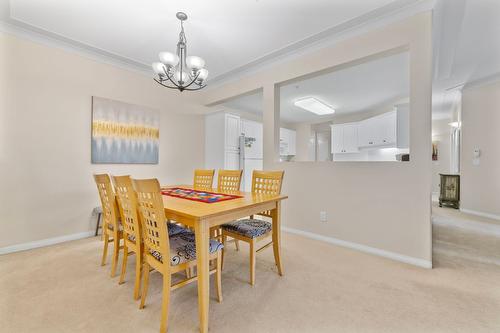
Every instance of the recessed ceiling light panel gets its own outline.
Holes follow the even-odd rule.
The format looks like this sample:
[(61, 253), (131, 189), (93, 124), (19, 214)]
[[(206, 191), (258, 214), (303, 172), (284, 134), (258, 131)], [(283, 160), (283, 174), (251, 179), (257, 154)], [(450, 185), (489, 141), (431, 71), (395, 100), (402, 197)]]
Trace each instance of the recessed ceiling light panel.
[(307, 98), (302, 98), (295, 101), (294, 105), (307, 111), (314, 113), (318, 115), (326, 115), (335, 113), (335, 111), (332, 107), (313, 97), (305, 97)]

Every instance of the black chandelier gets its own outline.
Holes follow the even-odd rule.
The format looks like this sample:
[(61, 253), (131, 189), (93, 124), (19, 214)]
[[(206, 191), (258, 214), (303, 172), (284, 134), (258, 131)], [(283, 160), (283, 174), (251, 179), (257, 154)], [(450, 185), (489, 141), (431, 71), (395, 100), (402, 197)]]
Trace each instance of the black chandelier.
[(176, 54), (169, 52), (160, 52), (159, 55), (160, 62), (153, 63), (152, 67), (157, 76), (154, 80), (162, 86), (173, 89), (177, 89), (181, 92), (185, 90), (191, 91), (200, 90), (206, 86), (205, 82), (208, 76), (208, 70), (204, 68), (205, 62), (202, 58), (195, 56), (187, 56), (187, 41), (184, 31), (183, 22), (188, 18), (186, 13), (178, 12), (175, 16), (180, 20), (181, 28), (179, 36), (179, 40), (177, 44), (177, 50)]

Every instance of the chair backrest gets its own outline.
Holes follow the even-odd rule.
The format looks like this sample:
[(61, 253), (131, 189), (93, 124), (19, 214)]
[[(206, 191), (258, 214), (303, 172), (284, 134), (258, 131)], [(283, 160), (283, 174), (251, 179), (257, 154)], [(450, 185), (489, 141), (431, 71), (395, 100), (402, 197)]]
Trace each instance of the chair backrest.
[[(254, 170), (252, 180), (252, 193), (261, 194), (272, 194), (277, 195), (281, 194), (282, 183), (284, 174), (284, 171), (262, 171)], [(265, 211), (256, 215), (272, 217), (270, 211)]]
[(114, 231), (119, 231), (118, 213), (118, 209), (116, 200), (116, 196), (112, 186), (110, 178), (108, 174), (95, 174), (94, 177), (100, 197), (102, 209), (103, 230), (103, 234), (108, 231), (108, 223), (112, 226)]
[[(133, 179), (132, 183), (137, 196), (137, 201), (141, 224), (145, 249), (145, 255), (152, 258), (150, 252), (157, 252), (163, 258), (170, 258), (169, 247), (169, 239), (160, 185), (157, 179), (151, 179), (137, 180)], [(164, 259), (162, 263), (170, 265), (169, 260)]]
[(196, 188), (205, 189), (211, 189), (212, 187), (215, 170), (214, 169), (206, 170), (200, 169), (196, 169), (194, 172), (194, 177), (193, 186), (196, 190)]
[(218, 170), (218, 178), (217, 191), (224, 192), (235, 192), (240, 190), (242, 174), (242, 170)]
[(139, 218), (136, 193), (135, 193), (130, 176), (112, 176), (114, 186), (117, 198), (120, 204), (119, 209), (124, 232), (129, 236), (133, 236), (135, 239), (136, 245), (140, 245), (142, 242), (141, 224)]

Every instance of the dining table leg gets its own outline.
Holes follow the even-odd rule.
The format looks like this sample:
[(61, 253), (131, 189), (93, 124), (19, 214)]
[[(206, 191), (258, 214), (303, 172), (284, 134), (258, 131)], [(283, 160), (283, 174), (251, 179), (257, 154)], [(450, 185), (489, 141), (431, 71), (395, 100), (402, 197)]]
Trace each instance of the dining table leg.
[(209, 227), (207, 221), (200, 221), (196, 223), (194, 228), (195, 232), (197, 263), (198, 287), (198, 304), (200, 332), (203, 333), (208, 333), (209, 300), (209, 281), (210, 277), (209, 272)]
[(277, 200), (276, 204), (276, 208), (272, 210), (272, 234), (273, 248), (275, 260), (277, 267), (279, 275), (282, 276), (283, 274), (283, 269), (281, 257), (281, 202)]

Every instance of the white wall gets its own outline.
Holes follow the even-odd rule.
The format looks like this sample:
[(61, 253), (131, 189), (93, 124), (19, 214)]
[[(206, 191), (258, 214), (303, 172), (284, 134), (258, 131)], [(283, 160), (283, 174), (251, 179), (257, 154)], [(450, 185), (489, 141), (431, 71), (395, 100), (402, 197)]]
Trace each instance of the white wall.
[[(487, 214), (493, 215), (500, 219), (500, 131), (499, 127), (500, 121), (500, 81), (464, 88), (462, 95), (462, 141), (461, 164), (461, 208)], [(473, 165), (473, 151), (476, 147), (481, 149), (480, 165)]]
[[(0, 194), (0, 221), (3, 229), (0, 235), (0, 247), (84, 232), (95, 229), (95, 219), (91, 215), (92, 208), (98, 205), (97, 191), (92, 177), (93, 173), (129, 174), (135, 177), (158, 177), (163, 184), (192, 182), (192, 169), (204, 166), (204, 134), (203, 117), (185, 114), (199, 111), (201, 107), (188, 103), (189, 93), (182, 94), (160, 87), (146, 76), (88, 59), (74, 53), (0, 33), (0, 183), (2, 187)], [(94, 95), (159, 109), (161, 114), (160, 135), (160, 161), (158, 165), (94, 165), (90, 164), (91, 98)]]
[[(431, 213), (431, 109), (432, 63), (431, 30), (432, 13), (420, 14), (400, 22), (339, 42), (335, 45), (267, 68), (260, 72), (246, 76), (236, 81), (204, 92), (204, 102), (208, 105), (263, 87), (264, 105), (264, 164), (266, 169), (285, 169), (283, 192), (290, 196), (284, 204), (283, 223), (286, 227), (348, 242), (362, 248), (370, 247), (375, 252), (427, 267), (432, 260)], [(279, 107), (279, 93), (278, 84), (299, 78), (310, 73), (325, 71), (384, 51), (409, 48), (410, 56), (410, 141), (411, 161), (407, 163), (375, 162), (316, 163), (312, 162), (279, 163), (278, 145)], [(327, 223), (319, 223), (319, 211), (327, 211), (329, 219)]]

